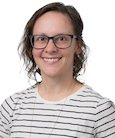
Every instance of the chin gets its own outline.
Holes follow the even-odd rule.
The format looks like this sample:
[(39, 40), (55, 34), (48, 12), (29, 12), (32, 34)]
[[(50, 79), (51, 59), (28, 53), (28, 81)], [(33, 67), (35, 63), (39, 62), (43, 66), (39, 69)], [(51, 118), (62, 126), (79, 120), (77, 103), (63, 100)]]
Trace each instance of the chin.
[(62, 77), (62, 73), (59, 71), (54, 70), (50, 69), (50, 70), (45, 71), (40, 74), (43, 75), (44, 77), (44, 75), (52, 78), (53, 77), (59, 77), (61, 75)]

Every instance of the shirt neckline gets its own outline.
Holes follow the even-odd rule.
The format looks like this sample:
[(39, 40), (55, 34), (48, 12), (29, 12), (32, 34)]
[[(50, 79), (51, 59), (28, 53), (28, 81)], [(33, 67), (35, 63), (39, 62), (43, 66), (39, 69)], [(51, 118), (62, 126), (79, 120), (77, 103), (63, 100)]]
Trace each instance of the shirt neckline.
[(65, 102), (66, 100), (66, 102), (72, 98), (76, 96), (80, 93), (85, 89), (86, 89), (87, 85), (84, 85), (76, 91), (70, 95), (60, 100), (56, 101), (50, 101), (45, 99), (41, 97), (38, 90), (39, 84), (35, 87), (35, 89), (36, 97), (39, 102), (46, 104), (60, 104)]

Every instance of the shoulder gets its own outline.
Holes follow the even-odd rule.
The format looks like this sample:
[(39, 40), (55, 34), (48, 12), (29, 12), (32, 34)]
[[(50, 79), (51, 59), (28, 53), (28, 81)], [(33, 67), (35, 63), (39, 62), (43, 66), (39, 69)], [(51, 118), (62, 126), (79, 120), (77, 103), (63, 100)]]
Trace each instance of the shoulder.
[(1, 109), (8, 109), (6, 110), (10, 112), (15, 110), (16, 106), (17, 106), (23, 102), (24, 102), (24, 100), (29, 98), (30, 97), (34, 95), (35, 91), (35, 89), (36, 85), (32, 85), (34, 86), (31, 86), (28, 88), (19, 92), (17, 92), (5, 99), (4, 101), (1, 105)]
[(77, 92), (76, 93), (76, 98), (79, 99), (80, 99), (85, 102), (85, 101), (88, 102), (88, 101), (91, 102), (91, 101), (95, 103), (97, 103), (101, 100), (105, 98), (101, 95), (101, 94), (97, 92), (91, 87), (87, 85), (85, 85)]
[(112, 101), (108, 98), (103, 96), (99, 93), (92, 89), (91, 87), (87, 86), (86, 87), (82, 92), (83, 93), (82, 97), (83, 96), (85, 100), (89, 100), (91, 102), (96, 103), (94, 104), (95, 110), (96, 112), (94, 113), (98, 116), (97, 117), (101, 116), (101, 117), (105, 115), (107, 115), (107, 113), (112, 113), (110, 114), (114, 113), (115, 115), (115, 104), (112, 102), (114, 101)]
[(17, 113), (19, 113), (22, 108), (24, 104), (25, 103), (29, 100), (27, 99), (31, 100), (31, 98), (35, 97), (36, 93), (35, 95), (35, 86), (36, 85), (32, 86), (31, 87), (19, 92), (15, 93), (4, 100), (5, 101), (1, 104), (0, 109), (0, 131), (3, 136), (3, 137), (7, 138), (10, 133), (10, 129), (12, 126), (12, 120), (15, 120), (16, 114)]
[(105, 97), (104, 97), (99, 93), (95, 91), (90, 87), (85, 87), (87, 88), (83, 89), (81, 93), (79, 95), (83, 98), (81, 99), (88, 102), (85, 103), (85, 107), (88, 103), (88, 106), (92, 106), (94, 110), (90, 110), (93, 111), (94, 121), (95, 122), (94, 125), (94, 133), (96, 137), (104, 137), (102, 138), (106, 137), (111, 136), (111, 138), (114, 138), (115, 136), (115, 105), (109, 98)]
[(29, 97), (27, 96), (31, 96), (34, 92), (35, 94), (35, 91), (36, 85), (32, 85), (34, 86), (30, 86), (30, 87), (19, 92), (14, 93), (13, 95), (8, 98), (12, 98), (12, 100), (16, 102), (16, 101), (23, 100), (23, 99)]
[(77, 94), (76, 92), (77, 97), (76, 95), (76, 99), (79, 99), (81, 102), (89, 104), (94, 106), (95, 109), (98, 109), (101, 108), (99, 109), (104, 108), (102, 107), (109, 105), (107, 104), (111, 104), (114, 108), (114, 104), (109, 98), (105, 97), (98, 92), (96, 91), (91, 87), (87, 85), (82, 88), (81, 89)]
[(96, 125), (94, 126), (98, 126), (105, 123), (105, 125), (107, 120), (112, 121), (113, 124), (115, 124), (115, 104), (108, 98), (103, 96), (99, 93), (94, 90), (89, 86), (86, 86), (82, 88), (80, 92), (76, 93), (77, 97), (73, 99), (76, 101), (76, 105), (78, 101), (79, 102), (78, 104), (83, 107), (85, 107), (82, 109), (87, 109), (86, 111), (93, 113), (94, 118)]

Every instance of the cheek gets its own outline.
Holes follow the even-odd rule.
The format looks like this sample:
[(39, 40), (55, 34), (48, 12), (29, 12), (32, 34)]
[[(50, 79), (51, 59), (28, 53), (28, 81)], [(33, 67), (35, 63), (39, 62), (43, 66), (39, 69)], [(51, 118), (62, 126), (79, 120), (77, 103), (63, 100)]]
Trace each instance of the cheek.
[(36, 57), (40, 57), (40, 56), (42, 52), (42, 50), (33, 49), (32, 52), (33, 57), (35, 58)]
[(39, 62), (40, 57), (42, 52), (41, 50), (33, 49), (32, 52), (33, 58), (36, 64), (40, 63)]
[(75, 51), (74, 49), (70, 49), (69, 51), (69, 48), (67, 53), (65, 53), (66, 61), (66, 62), (70, 64), (70, 63), (73, 64)]

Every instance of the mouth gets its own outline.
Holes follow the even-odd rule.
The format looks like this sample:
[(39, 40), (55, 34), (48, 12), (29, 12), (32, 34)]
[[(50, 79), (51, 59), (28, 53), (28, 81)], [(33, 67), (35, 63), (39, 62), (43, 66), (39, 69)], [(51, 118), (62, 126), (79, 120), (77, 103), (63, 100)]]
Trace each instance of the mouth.
[(46, 57), (42, 59), (45, 61), (45, 62), (51, 64), (56, 63), (63, 57), (52, 57), (50, 58)]

